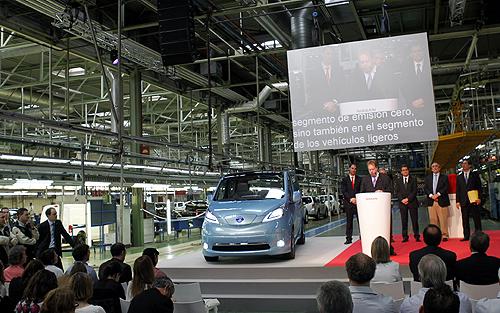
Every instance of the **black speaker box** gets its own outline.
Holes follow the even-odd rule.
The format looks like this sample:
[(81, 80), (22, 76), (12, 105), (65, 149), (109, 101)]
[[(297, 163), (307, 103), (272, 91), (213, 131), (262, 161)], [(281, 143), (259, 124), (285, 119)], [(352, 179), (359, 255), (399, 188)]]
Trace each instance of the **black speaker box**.
[(198, 55), (195, 43), (194, 9), (192, 0), (158, 0), (159, 34), (160, 50), (164, 66), (189, 63), (194, 62)]

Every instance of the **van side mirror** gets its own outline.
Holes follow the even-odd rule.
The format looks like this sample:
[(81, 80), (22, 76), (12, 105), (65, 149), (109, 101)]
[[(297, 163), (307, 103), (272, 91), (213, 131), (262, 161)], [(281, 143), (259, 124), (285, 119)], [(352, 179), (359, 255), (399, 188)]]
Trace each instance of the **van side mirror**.
[(295, 202), (299, 202), (301, 199), (302, 198), (301, 193), (300, 191), (294, 191), (293, 194), (292, 201)]

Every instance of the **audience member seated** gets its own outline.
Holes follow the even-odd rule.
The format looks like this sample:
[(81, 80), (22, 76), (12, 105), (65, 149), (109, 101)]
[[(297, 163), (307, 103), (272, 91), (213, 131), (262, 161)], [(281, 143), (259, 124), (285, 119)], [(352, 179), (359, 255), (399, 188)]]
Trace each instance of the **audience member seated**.
[[(497, 296), (497, 299), (487, 299), (485, 298), (478, 301), (474, 311), (477, 313), (500, 313), (500, 291)], [(498, 282), (500, 285), (500, 268), (498, 271)]]
[(55, 266), (59, 261), (59, 257), (56, 252), (53, 248), (49, 248), (41, 253), (39, 257), (40, 261), (45, 265), (45, 269), (49, 270), (55, 274), (57, 278), (61, 277), (64, 273), (63, 272), (59, 267)]
[[(402, 313), (418, 313), (419, 309), (423, 302), (425, 295), (430, 288), (435, 288), (440, 287), (445, 284), (447, 273), (446, 265), (442, 259), (437, 256), (432, 254), (428, 254), (421, 259), (418, 265), (419, 277), (421, 278), (422, 286), (418, 293), (404, 300), (399, 311)], [(467, 295), (459, 292), (457, 294), (460, 300), (460, 313), (471, 313), (472, 311), (471, 303)]]
[(383, 313), (398, 312), (392, 298), (378, 294), (370, 288), (370, 281), (375, 276), (376, 264), (374, 260), (361, 252), (350, 257), (346, 263), (346, 270), (350, 285), (350, 290), (354, 306), (353, 313)]
[(17, 277), (21, 277), (24, 271), (24, 265), (27, 260), (26, 249), (23, 245), (18, 245), (9, 250), (9, 265), (4, 271), (4, 277), (6, 283), (10, 283), (12, 279)]
[(80, 261), (75, 261), (77, 262), (74, 262), (69, 273), (67, 272), (62, 276), (58, 278), (58, 286), (61, 287), (65, 286), (69, 286), (71, 276), (77, 273), (87, 273), (87, 265), (84, 263)]
[(20, 301), (22, 297), (28, 283), (31, 278), (38, 272), (44, 269), (43, 263), (38, 260), (34, 259), (29, 262), (24, 271), (22, 276), (14, 278), (11, 282), (9, 286), (9, 296), (11, 300), (14, 304)]
[[(57, 279), (54, 273), (53, 273), (44, 269), (37, 272), (29, 281), (26, 287), (22, 298), (17, 304), (14, 311), (16, 313), (39, 313), (43, 303), (44, 299), (48, 292), (56, 288), (57, 288)], [(51, 313), (55, 313), (52, 310)]]
[(427, 246), (418, 250), (412, 251), (409, 256), (409, 265), (415, 281), (420, 281), (418, 269), (418, 265), (420, 261), (424, 256), (428, 254), (432, 254), (436, 255), (442, 259), (446, 265), (447, 273), (446, 280), (453, 280), (455, 275), (455, 271), (456, 261), (457, 258), (455, 253), (451, 251), (440, 248), (439, 245), (441, 242), (442, 235), (441, 231), (438, 226), (431, 224), (424, 229), (423, 233), (424, 241)]
[[(112, 258), (104, 263), (103, 265), (110, 262), (116, 262), (120, 263), (121, 271), (119, 283), (128, 283), (132, 280), (132, 271), (130, 266), (124, 262), (126, 254), (126, 249), (124, 244), (120, 243), (116, 243), (111, 246), (110, 250)], [(103, 276), (99, 270), (99, 272), (99, 278)], [(100, 269), (105, 267), (101, 265)]]
[(390, 283), (400, 281), (403, 279), (399, 270), (399, 263), (390, 260), (390, 249), (386, 239), (380, 236), (372, 242), (371, 250), (371, 254), (373, 259), (376, 263), (376, 269), (374, 279), (373, 277), (372, 282), (386, 282)]
[(133, 298), (129, 308), (128, 313), (155, 313), (159, 312), (166, 313), (172, 313), (174, 308), (171, 298), (175, 290), (173, 282), (167, 277), (162, 277), (155, 279), (151, 288), (143, 291)]
[(141, 256), (135, 260), (133, 270), (133, 277), (132, 282), (128, 285), (126, 295), (126, 300), (131, 300), (137, 295), (143, 291), (150, 288), (152, 283), (154, 280), (154, 269), (153, 264), (151, 260), (148, 256)]
[(70, 281), (70, 288), (74, 293), (76, 302), (78, 305), (75, 311), (77, 313), (106, 313), (104, 309), (100, 306), (92, 305), (88, 303), (89, 299), (92, 297), (93, 291), (93, 285), (92, 280), (87, 273), (77, 273), (72, 275)]
[(458, 296), (452, 291), (450, 286), (445, 284), (438, 287), (430, 288), (426, 293), (423, 302), (423, 304), (420, 308), (419, 313), (459, 313), (460, 305), (460, 301)]
[[(80, 245), (75, 246), (73, 250), (72, 255), (76, 263), (77, 261), (82, 262), (85, 264), (87, 272), (90, 276), (95, 284), (96, 281), (97, 283), (97, 275), (94, 269), (90, 266), (87, 263), (90, 257), (90, 249), (88, 245), (84, 244), (80, 244)], [(66, 273), (70, 273), (72, 269), (73, 265), (71, 265), (66, 271)]]
[(120, 275), (122, 271), (122, 267), (118, 261), (114, 261), (112, 262), (106, 262), (101, 265), (99, 269), (100, 276), (99, 277), (99, 281), (94, 284), (94, 289), (93, 296), (90, 303), (96, 304), (102, 306), (107, 313), (121, 313), (120, 298), (125, 299), (125, 292), (121, 284), (119, 283)]
[(41, 313), (75, 313), (75, 296), (73, 291), (67, 288), (58, 288), (50, 291), (47, 295), (43, 304), (42, 308)]
[(337, 281), (328, 281), (321, 286), (318, 291), (316, 297), (318, 308), (319, 313), (353, 313), (353, 303), (351, 295), (348, 287), (344, 283)]
[(497, 278), (496, 276), (500, 266), (500, 259), (496, 257), (487, 255), (486, 252), (489, 247), (490, 238), (487, 234), (481, 231), (478, 231), (473, 234), (470, 239), (470, 244), (471, 256), (457, 262), (456, 269), (456, 276), (458, 280), (463, 281), (469, 284), (478, 285), (488, 285), (497, 283)]
[(6, 296), (7, 292), (7, 290), (5, 285), (4, 272), (4, 265), (2, 261), (0, 261), (0, 299), (2, 299)]
[(156, 267), (156, 266), (158, 262), (159, 251), (157, 249), (153, 248), (145, 248), (143, 252), (143, 256), (148, 256), (151, 260), (153, 264), (154, 268), (155, 279), (156, 278), (167, 277), (167, 275), (162, 271)]

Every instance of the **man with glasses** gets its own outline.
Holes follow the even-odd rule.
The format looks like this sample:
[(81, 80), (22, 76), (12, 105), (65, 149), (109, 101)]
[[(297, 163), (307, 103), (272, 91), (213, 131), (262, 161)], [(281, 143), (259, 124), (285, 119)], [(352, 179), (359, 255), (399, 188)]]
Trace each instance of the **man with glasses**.
[(425, 179), (425, 194), (427, 195), (426, 202), (428, 207), (429, 217), (429, 224), (438, 225), (442, 233), (442, 241), (448, 241), (448, 225), (447, 221), (448, 215), (448, 207), (450, 204), (448, 193), (449, 182), (448, 181), (448, 175), (440, 173), (441, 167), (439, 163), (435, 162), (431, 164), (431, 172)]
[(38, 226), (39, 237), (37, 251), (37, 255), (39, 255), (44, 251), (50, 248), (53, 248), (59, 257), (59, 261), (56, 265), (62, 269), (62, 266), (60, 258), (62, 255), (61, 240), (61, 236), (73, 247), (74, 245), (73, 240), (64, 228), (61, 221), (57, 219), (57, 210), (53, 207), (49, 207), (45, 212), (46, 217), (47, 215), (47, 220)]

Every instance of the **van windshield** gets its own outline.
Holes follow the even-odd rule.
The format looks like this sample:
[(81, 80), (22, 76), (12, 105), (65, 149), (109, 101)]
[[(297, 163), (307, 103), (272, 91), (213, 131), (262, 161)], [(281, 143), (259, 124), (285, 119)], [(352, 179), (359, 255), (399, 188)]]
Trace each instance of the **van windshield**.
[(215, 201), (248, 200), (279, 199), (283, 198), (285, 194), (283, 173), (256, 173), (243, 176), (228, 177), (221, 182), (214, 198)]

